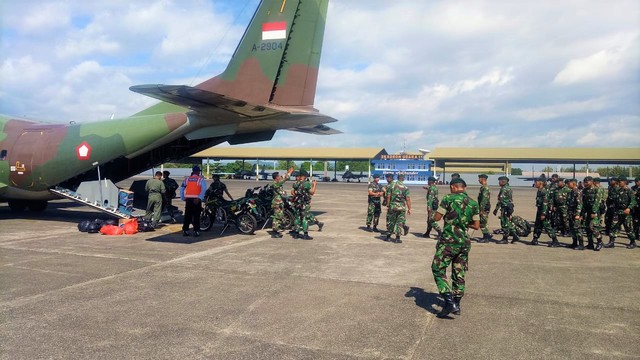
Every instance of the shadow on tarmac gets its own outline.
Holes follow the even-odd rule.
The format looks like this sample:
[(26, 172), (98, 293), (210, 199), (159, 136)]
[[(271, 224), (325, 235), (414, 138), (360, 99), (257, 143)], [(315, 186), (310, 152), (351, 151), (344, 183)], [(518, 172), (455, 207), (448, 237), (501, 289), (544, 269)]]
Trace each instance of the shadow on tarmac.
[(439, 296), (439, 294), (429, 292), (425, 292), (424, 289), (416, 287), (410, 287), (410, 289), (405, 293), (404, 297), (413, 297), (416, 305), (424, 309), (433, 314), (437, 314), (439, 312), (434, 307), (434, 305), (441, 303)]

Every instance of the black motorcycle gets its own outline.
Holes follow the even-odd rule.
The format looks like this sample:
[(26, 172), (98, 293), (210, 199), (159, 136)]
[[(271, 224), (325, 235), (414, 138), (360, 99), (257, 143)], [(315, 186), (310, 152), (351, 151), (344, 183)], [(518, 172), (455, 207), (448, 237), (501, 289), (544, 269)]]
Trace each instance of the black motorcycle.
[(230, 201), (219, 198), (214, 198), (210, 199), (205, 199), (205, 207), (200, 216), (200, 230), (205, 231), (210, 230), (215, 222), (223, 225), (222, 234), (232, 222), (238, 230), (244, 234), (253, 234), (257, 228), (257, 221), (254, 215), (256, 212), (256, 207), (255, 202), (247, 198), (242, 198)]

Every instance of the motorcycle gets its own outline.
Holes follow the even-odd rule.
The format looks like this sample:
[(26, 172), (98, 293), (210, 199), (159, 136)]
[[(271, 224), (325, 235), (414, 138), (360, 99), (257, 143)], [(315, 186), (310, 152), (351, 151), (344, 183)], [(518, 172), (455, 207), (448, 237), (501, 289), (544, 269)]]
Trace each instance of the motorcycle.
[(238, 230), (244, 234), (253, 234), (257, 228), (257, 221), (254, 215), (257, 213), (255, 202), (250, 199), (245, 197), (230, 201), (219, 198), (205, 199), (205, 207), (200, 216), (200, 231), (207, 231), (212, 228), (214, 223), (219, 223), (223, 225), (222, 234), (226, 229), (232, 223), (236, 226)]
[[(259, 223), (263, 223), (262, 229), (264, 228), (268, 220), (273, 216), (272, 205), (272, 201), (274, 194), (269, 184), (262, 187), (256, 187), (248, 189), (245, 194), (245, 198), (253, 200), (256, 206), (254, 216)], [(284, 205), (284, 216), (282, 220), (282, 225), (283, 229), (289, 229), (293, 226), (294, 218), (293, 205), (290, 201), (289, 197), (283, 197)]]

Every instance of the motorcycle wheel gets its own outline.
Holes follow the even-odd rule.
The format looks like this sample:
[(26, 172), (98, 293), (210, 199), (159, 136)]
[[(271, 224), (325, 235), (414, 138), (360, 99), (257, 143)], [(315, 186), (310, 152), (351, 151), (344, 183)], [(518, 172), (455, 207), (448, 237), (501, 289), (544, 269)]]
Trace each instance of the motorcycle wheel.
[(286, 230), (291, 229), (294, 223), (294, 216), (291, 210), (287, 209), (285, 209), (283, 213), (284, 213), (284, 215), (282, 219), (282, 228)]
[(200, 217), (200, 231), (208, 231), (212, 226), (214, 222), (214, 219), (212, 214), (208, 211), (202, 211)]
[(228, 220), (228, 217), (227, 212), (224, 208), (220, 207), (219, 207), (217, 208), (216, 209), (215, 215), (213, 218), (213, 222), (217, 222), (221, 224), (226, 224)]
[(247, 213), (243, 213), (238, 216), (236, 225), (237, 225), (238, 230), (244, 234), (254, 234), (257, 227), (257, 222), (255, 218), (251, 215)]

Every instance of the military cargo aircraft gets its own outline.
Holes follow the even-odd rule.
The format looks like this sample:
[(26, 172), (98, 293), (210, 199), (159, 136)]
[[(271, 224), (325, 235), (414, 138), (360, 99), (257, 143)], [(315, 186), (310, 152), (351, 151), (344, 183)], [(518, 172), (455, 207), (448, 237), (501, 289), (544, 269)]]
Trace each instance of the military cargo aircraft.
[(166, 162), (176, 161), (220, 143), (238, 144), (271, 140), (277, 130), (289, 130), (314, 134), (334, 134), (339, 132), (323, 124), (337, 120), (320, 113), (313, 106), (328, 4), (328, 0), (262, 0), (224, 72), (194, 87), (182, 85), (141, 85), (129, 87), (133, 91), (162, 101), (129, 117), (77, 124), (51, 124), (10, 116), (0, 116), (0, 201), (8, 201), (11, 210), (43, 211), (49, 200), (57, 198), (52, 189), (56, 187), (73, 190), (85, 181), (103, 177), (117, 182)]

